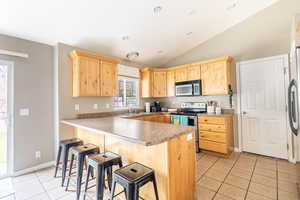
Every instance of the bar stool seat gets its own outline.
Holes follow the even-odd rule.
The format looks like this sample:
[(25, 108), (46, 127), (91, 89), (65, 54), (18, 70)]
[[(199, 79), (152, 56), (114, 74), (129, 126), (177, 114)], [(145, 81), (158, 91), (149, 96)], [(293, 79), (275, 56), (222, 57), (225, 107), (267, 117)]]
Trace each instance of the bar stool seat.
[(156, 200), (159, 200), (157, 186), (154, 170), (146, 166), (136, 162), (131, 164), (117, 170), (113, 173), (113, 182), (111, 192), (111, 200), (115, 197), (114, 195), (116, 184), (117, 183), (118, 183), (125, 188), (127, 200), (138, 200), (139, 198), (139, 188), (148, 183), (148, 182), (152, 182), (153, 184), (154, 189), (156, 198)]
[(67, 168), (68, 159), (69, 155), (69, 150), (71, 147), (78, 146), (83, 144), (83, 141), (77, 138), (70, 138), (72, 139), (61, 140), (59, 143), (59, 147), (56, 164), (54, 177), (57, 177), (57, 173), (59, 168), (61, 157), (62, 152), (63, 154), (62, 165), (61, 170), (62, 168), (62, 179), (61, 186), (63, 186), (65, 181), (66, 174)]
[(76, 175), (77, 179), (76, 186), (76, 190), (77, 200), (79, 200), (81, 191), (82, 180), (83, 172), (83, 166), (85, 162), (86, 156), (93, 154), (97, 154), (101, 152), (100, 151), (99, 147), (93, 144), (84, 144), (86, 145), (82, 145), (74, 147), (71, 148), (71, 152), (72, 154), (70, 163), (68, 179), (66, 188), (66, 192), (68, 190), (69, 184), (71, 178), (73, 166), (73, 163), (76, 156), (77, 160), (77, 166), (76, 164), (77, 170)]
[[(103, 200), (103, 196), (105, 184), (105, 172), (107, 173), (107, 177), (109, 190), (111, 190), (112, 180), (112, 167), (116, 165), (118, 165), (121, 169), (122, 165), (122, 161), (121, 156), (112, 152), (107, 152), (103, 153), (94, 155), (90, 155), (88, 159), (88, 170), (85, 185), (85, 192), (84, 199), (85, 199), (88, 188), (89, 189), (96, 186), (96, 199), (99, 200)], [(90, 187), (88, 187), (89, 182), (89, 178), (93, 169), (97, 170), (96, 171), (96, 185), (94, 185)]]

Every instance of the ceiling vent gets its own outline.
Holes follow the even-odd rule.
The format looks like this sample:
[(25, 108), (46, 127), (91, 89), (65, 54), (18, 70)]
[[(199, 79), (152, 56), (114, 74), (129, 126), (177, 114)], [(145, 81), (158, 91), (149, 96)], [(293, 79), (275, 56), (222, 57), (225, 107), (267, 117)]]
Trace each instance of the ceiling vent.
[(139, 58), (139, 53), (137, 52), (130, 52), (132, 53), (128, 53), (126, 56), (128, 60), (133, 60), (137, 58), (138, 56)]

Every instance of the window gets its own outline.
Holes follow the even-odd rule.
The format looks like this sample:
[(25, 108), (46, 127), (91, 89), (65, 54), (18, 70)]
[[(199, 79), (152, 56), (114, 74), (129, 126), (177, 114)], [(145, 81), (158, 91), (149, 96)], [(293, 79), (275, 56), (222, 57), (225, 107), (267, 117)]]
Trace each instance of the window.
[(116, 107), (125, 107), (138, 106), (139, 104), (139, 79), (134, 78), (130, 78), (121, 76), (119, 76), (118, 81), (118, 96), (113, 98), (113, 105)]

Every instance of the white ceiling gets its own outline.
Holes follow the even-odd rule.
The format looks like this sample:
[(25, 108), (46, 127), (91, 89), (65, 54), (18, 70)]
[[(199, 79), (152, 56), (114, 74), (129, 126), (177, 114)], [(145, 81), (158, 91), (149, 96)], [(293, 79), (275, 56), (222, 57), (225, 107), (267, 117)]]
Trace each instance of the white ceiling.
[[(252, 15), (278, 1), (279, 0), (84, 0), (5, 0), (1, 1), (0, 24), (0, 33), (11, 35), (35, 41), (54, 45), (60, 42), (91, 50), (100, 54), (124, 58), (128, 52), (137, 51), (140, 53), (140, 57), (134, 61), (150, 66), (158, 66), (162, 65), (173, 58), (182, 54), (203, 42), (222, 32)], [(154, 15), (153, 8), (157, 6), (161, 6), (162, 10), (159, 16)], [(237, 6), (231, 10), (226, 9), (230, 6), (237, 1)], [(128, 35), (131, 39), (123, 41), (122, 37)], [(188, 36), (189, 31), (193, 33)]]

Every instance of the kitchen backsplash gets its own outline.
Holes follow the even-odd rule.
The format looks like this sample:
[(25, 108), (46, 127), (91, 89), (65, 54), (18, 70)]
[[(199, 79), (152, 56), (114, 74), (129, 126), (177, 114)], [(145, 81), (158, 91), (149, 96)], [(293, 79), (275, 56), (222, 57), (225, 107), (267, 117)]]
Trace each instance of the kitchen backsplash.
[(234, 109), (235, 111), (237, 102), (236, 99), (236, 94), (234, 94), (232, 100), (233, 98), (233, 104), (232, 108), (230, 106), (229, 100), (229, 96), (209, 96), (189, 97), (177, 97), (159, 98), (143, 99), (144, 102), (147, 102), (160, 101), (162, 106), (164, 107), (173, 108), (179, 108), (181, 103), (186, 102), (202, 102), (215, 101), (219, 102), (222, 108), (225, 109), (233, 109)]

